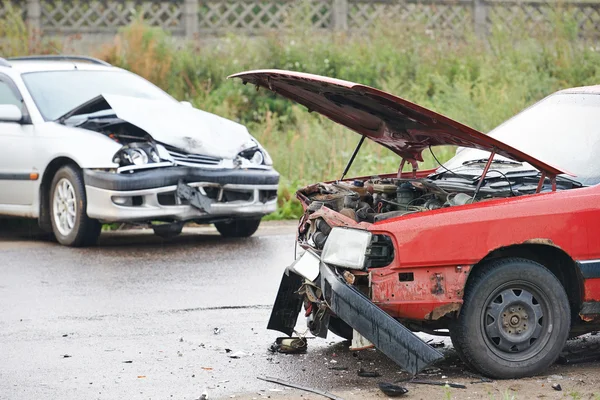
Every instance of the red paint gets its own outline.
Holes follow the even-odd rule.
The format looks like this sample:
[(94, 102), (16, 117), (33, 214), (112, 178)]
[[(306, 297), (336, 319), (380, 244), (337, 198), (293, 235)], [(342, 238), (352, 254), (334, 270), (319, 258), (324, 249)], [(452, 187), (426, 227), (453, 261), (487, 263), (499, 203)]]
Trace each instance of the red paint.
[[(455, 274), (455, 268), (475, 265), (493, 250), (537, 239), (549, 240), (568, 254), (573, 260), (585, 260), (600, 259), (600, 213), (597, 208), (600, 203), (600, 187), (594, 187), (494, 200), (409, 215), (372, 224), (368, 229), (375, 233), (386, 233), (394, 239), (396, 252), (394, 261), (388, 267), (372, 270), (372, 299), (397, 318), (424, 319), (438, 302), (456, 300), (447, 296), (464, 289), (466, 274)], [(584, 291), (583, 301), (600, 301), (600, 279), (589, 279), (583, 283)], [(445, 276), (446, 292), (443, 296), (427, 293), (431, 288), (430, 274), (437, 271)], [(396, 281), (398, 272), (413, 271), (416, 283), (408, 286)]]

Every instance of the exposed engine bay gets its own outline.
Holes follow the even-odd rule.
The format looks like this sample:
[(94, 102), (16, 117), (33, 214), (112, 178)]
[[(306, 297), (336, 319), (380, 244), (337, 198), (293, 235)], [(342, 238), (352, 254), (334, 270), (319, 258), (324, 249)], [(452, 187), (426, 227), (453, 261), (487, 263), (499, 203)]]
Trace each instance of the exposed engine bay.
[[(305, 202), (309, 213), (324, 206), (345, 216), (359, 223), (373, 223), (410, 214), (501, 198), (532, 194), (537, 191), (540, 178), (538, 171), (507, 172), (509, 175), (491, 170), (478, 188), (479, 174), (472, 177), (468, 174), (436, 174), (426, 178), (403, 179), (387, 177), (374, 177), (349, 181), (339, 181), (328, 183), (320, 183), (301, 189), (297, 194)], [(326, 239), (326, 233), (331, 228), (315, 226), (312, 234), (307, 231), (317, 249), (322, 249)], [(555, 190), (564, 190), (582, 186), (578, 182), (558, 177)], [(545, 180), (540, 191), (550, 191), (552, 187), (550, 180)], [(319, 219), (315, 225), (319, 225)]]

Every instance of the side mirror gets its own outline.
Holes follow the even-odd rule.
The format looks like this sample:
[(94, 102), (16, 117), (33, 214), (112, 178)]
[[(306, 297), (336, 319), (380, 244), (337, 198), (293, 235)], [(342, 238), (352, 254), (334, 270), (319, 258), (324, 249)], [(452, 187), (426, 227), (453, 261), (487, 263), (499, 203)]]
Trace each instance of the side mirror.
[(180, 104), (193, 108), (193, 106), (191, 102), (187, 101), (181, 101)]
[(12, 104), (0, 104), (0, 122), (21, 122), (23, 118), (23, 115), (20, 109), (16, 105)]

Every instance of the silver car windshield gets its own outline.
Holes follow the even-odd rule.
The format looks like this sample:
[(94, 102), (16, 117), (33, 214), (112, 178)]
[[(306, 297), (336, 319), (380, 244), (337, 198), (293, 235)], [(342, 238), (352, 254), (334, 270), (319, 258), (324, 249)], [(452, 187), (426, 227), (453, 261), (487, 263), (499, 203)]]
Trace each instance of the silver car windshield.
[(35, 72), (23, 74), (22, 77), (42, 116), (48, 121), (55, 120), (80, 105), (102, 94), (112, 94), (160, 100), (176, 100), (159, 88), (146, 80), (134, 74), (125, 71), (115, 70), (110, 71), (100, 70), (71, 70), (67, 71), (55, 71)]
[[(559, 93), (548, 97), (523, 111), (491, 131), (489, 135), (545, 162), (574, 174), (574, 179), (585, 185), (594, 185), (600, 183), (600, 95), (576, 93)], [(453, 158), (444, 165), (454, 171), (465, 168), (471, 161), (489, 158), (489, 152), (462, 147)], [(508, 164), (505, 168), (519, 170), (528, 169), (535, 169), (527, 164), (512, 166)], [(505, 159), (498, 156), (494, 159)]]

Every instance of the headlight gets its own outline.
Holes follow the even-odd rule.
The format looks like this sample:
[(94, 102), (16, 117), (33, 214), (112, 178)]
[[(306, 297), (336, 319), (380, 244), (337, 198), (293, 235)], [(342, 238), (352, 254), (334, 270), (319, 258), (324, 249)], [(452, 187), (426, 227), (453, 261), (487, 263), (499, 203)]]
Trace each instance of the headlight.
[(265, 163), (266, 158), (265, 157), (265, 153), (261, 148), (256, 147), (249, 149), (245, 150), (239, 153), (239, 156), (249, 161), (254, 165), (258, 166), (263, 165), (269, 165)]
[(121, 166), (128, 166), (132, 165), (139, 166), (145, 165), (151, 163), (158, 163), (161, 159), (156, 148), (150, 143), (130, 143), (119, 150), (114, 156), (113, 161)]
[(325, 244), (321, 257), (323, 262), (336, 266), (354, 269), (364, 269), (367, 250), (371, 242), (372, 235), (368, 231), (357, 229), (341, 228), (337, 227), (332, 229)]
[(148, 155), (142, 150), (135, 149), (131, 149), (126, 152), (126, 153), (129, 157), (131, 161), (132, 164), (137, 165), (143, 165), (148, 163)]

